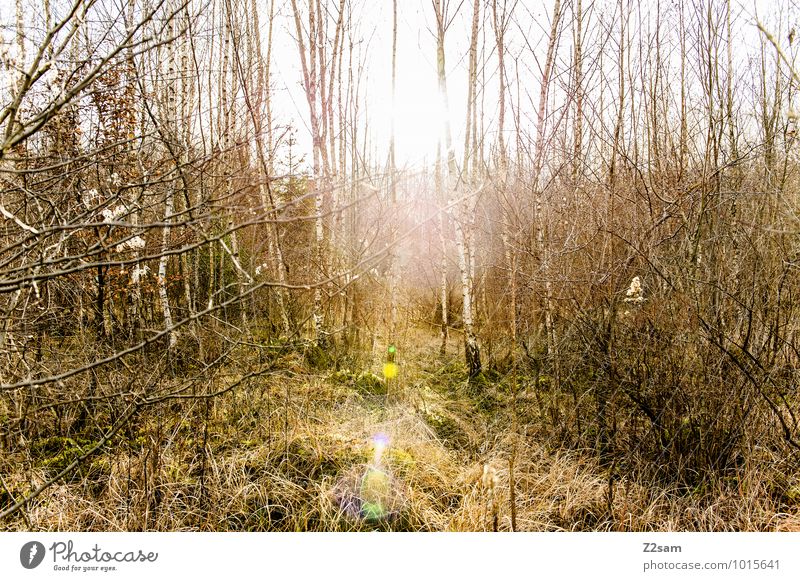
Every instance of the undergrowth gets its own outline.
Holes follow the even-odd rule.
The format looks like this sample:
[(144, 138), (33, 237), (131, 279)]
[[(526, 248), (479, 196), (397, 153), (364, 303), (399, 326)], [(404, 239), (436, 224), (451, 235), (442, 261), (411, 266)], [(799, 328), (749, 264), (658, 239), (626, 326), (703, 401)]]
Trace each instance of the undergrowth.
[[(387, 386), (378, 363), (367, 369), (314, 370), (295, 367), (293, 372), (268, 375), (216, 399), (167, 404), (137, 418), (129, 429), (1, 526), (6, 530), (44, 530), (369, 531), (492, 531), (496, 514), (498, 530), (543, 531), (800, 530), (800, 474), (787, 474), (779, 459), (763, 449), (737, 472), (693, 487), (655, 483), (622, 466), (607, 466), (589, 448), (557, 446), (542, 438), (541, 419), (547, 417), (554, 402), (503, 375), (486, 376), (479, 387), (469, 383), (455, 356), (442, 357), (423, 345), (400, 361), (401, 377)], [(89, 428), (68, 437), (43, 436), (4, 461), (0, 503), (5, 506), (54, 474), (95, 443)], [(515, 520), (512, 524), (511, 485), (515, 490)], [(514, 480), (510, 479), (509, 460), (513, 458)]]

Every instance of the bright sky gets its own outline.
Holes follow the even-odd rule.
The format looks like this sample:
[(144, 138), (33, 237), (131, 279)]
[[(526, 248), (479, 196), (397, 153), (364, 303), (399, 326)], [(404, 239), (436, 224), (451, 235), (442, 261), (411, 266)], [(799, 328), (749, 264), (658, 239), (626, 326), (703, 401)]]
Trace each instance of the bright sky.
[[(437, 91), (435, 52), (435, 40), (431, 27), (433, 12), (431, 0), (398, 0), (398, 45), (396, 106), (394, 111), (398, 164), (413, 166), (433, 161), (441, 131), (443, 110)], [(354, 37), (363, 39), (359, 57), (365, 60), (361, 91), (367, 91), (373, 148), (386, 155), (392, 109), (391, 76), (392, 0), (353, 0)], [(553, 2), (545, 0), (517, 0), (514, 19), (508, 31), (506, 66), (512, 93), (516, 99), (513, 57), (519, 57), (519, 72), (523, 82), (520, 93), (523, 123), (531, 127), (545, 52)], [(301, 75), (289, 0), (276, 0), (279, 17), (274, 33), (273, 80), (276, 121), (295, 125), (298, 145), (310, 151), (307, 105), (300, 84)], [(446, 39), (446, 52), (450, 113), (456, 150), (461, 142), (466, 108), (467, 57), (472, 6), (470, 0), (451, 0), (451, 11), (460, 8)], [(756, 12), (766, 23), (780, 21), (785, 34), (790, 15), (778, 13), (774, 0), (732, 0), (737, 40), (735, 51), (743, 62), (759, 43), (753, 16)], [(488, 144), (496, 143), (495, 126), (498, 106), (495, 43), (488, 1), (482, 7), (484, 56), (486, 63), (483, 74), (486, 86), (483, 98)], [(594, 57), (593, 50), (607, 38), (596, 24), (601, 15), (606, 19), (616, 14), (617, 0), (583, 0), (586, 26), (584, 48), (587, 60)], [(572, 31), (567, 24), (562, 33), (556, 72), (567, 70), (572, 48)], [(562, 0), (562, 16), (568, 24), (572, 19), (570, 0)], [(554, 80), (552, 97), (559, 100), (559, 83), (567, 83), (567, 78)], [(506, 132), (512, 131), (512, 107), (507, 103)], [(655, 2), (639, 2), (645, 19), (649, 8), (655, 9)], [(687, 20), (696, 8), (693, 2), (685, 5)], [(661, 1), (662, 10), (675, 9), (676, 3)], [(715, 10), (725, 11), (725, 0), (716, 0)], [(638, 28), (637, 15), (630, 15), (630, 28)], [(587, 89), (598, 80), (586, 77)], [(743, 77), (748, 76), (743, 68), (737, 72)]]
[[(442, 108), (437, 89), (435, 53), (435, 39), (428, 27), (433, 15), (430, 0), (399, 0), (398, 8), (397, 90), (395, 112), (397, 158), (399, 163), (414, 164), (434, 158), (441, 125)], [(358, 51), (365, 61), (361, 92), (366, 92), (369, 105), (370, 124), (378, 150), (385, 154), (392, 114), (391, 68), (392, 16), (391, 0), (354, 0), (357, 16), (353, 35), (363, 39)], [(300, 84), (301, 76), (290, 3), (282, 2), (273, 51), (273, 81), (275, 110), (279, 116), (277, 120), (297, 126), (297, 143), (309, 147), (308, 109)], [(459, 97), (465, 93), (466, 71), (462, 73), (463, 61), (455, 56), (466, 51), (463, 29), (457, 21), (448, 44), (448, 68), (451, 73), (448, 84), (451, 97), (451, 114), (456, 120), (464, 117), (465, 105)]]
[[(441, 131), (443, 111), (437, 92), (434, 36), (430, 28), (433, 18), (432, 0), (398, 0), (398, 45), (396, 106), (394, 110), (397, 145), (397, 160), (400, 165), (419, 165), (433, 160)], [(351, 3), (353, 36), (358, 43), (356, 49), (363, 68), (360, 90), (367, 95), (373, 149), (385, 158), (392, 115), (391, 70), (392, 0), (347, 0)], [(545, 53), (553, 0), (508, 0), (509, 5), (515, 5), (515, 18), (507, 34), (507, 68), (516, 107), (515, 57), (519, 58), (522, 125), (530, 130), (534, 121), (533, 108), (537, 99), (541, 64)], [(294, 126), (299, 151), (310, 151), (311, 136), (308, 127), (308, 111), (301, 85), (301, 73), (289, 0), (275, 0), (277, 17), (274, 29), (272, 72), (274, 113), (277, 124)], [(451, 120), (456, 148), (461, 144), (466, 102), (467, 55), (470, 30), (471, 0), (451, 0), (451, 11), (460, 8), (446, 38), (446, 51)], [(752, 16), (757, 12), (783, 40), (795, 14), (781, 13), (775, 6), (791, 6), (791, 0), (778, 2), (734, 0), (736, 47), (740, 64), (759, 42)], [(482, 7), (484, 56), (479, 61), (485, 60), (483, 101), (487, 143), (496, 144), (497, 86), (497, 60), (494, 50), (494, 38), (487, 1)], [(593, 58), (599, 44), (607, 40), (607, 36), (597, 24), (599, 17), (615, 18), (616, 0), (584, 0), (586, 27), (585, 50), (587, 59)], [(565, 85), (572, 44), (572, 34), (568, 23), (562, 34), (552, 94), (556, 106), (564, 102), (559, 87)], [(6, 25), (4, 35), (7, 43), (13, 43), (14, 0), (0, 0), (0, 22)], [(41, 0), (22, 0), (26, 8), (26, 24), (41, 26)], [(263, 34), (266, 41), (268, 0), (257, 0)], [(656, 2), (630, 2), (645, 13), (643, 27), (647, 26), (647, 12)], [(587, 92), (597, 85), (599, 74), (595, 72), (585, 78)], [(565, 21), (572, 20), (570, 0), (562, 0)], [(506, 130), (512, 131), (513, 109), (508, 102)], [(674, 10), (677, 3), (661, 0), (662, 11)], [(744, 66), (737, 70), (740, 80), (748, 82), (748, 72)], [(724, 10), (726, 0), (714, 0), (715, 10)], [(694, 3), (686, 3), (687, 16), (697, 9)], [(124, 0), (101, 0), (101, 4), (115, 5)], [(327, 0), (326, 5), (335, 11), (339, 2)], [(631, 28), (640, 26), (632, 14)], [(614, 76), (610, 69), (603, 74)]]

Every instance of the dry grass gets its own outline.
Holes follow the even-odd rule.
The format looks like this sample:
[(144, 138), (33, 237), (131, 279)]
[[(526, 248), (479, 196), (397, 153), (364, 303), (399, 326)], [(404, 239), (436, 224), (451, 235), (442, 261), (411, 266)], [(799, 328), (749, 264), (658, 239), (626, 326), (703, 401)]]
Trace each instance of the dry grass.
[[(608, 473), (589, 453), (552, 448), (532, 437), (510, 433), (507, 410), (478, 411), (485, 402), (468, 406), (463, 386), (448, 374), (448, 363), (420, 351), (418, 367), (406, 369), (405, 381), (387, 397), (365, 394), (327, 373), (270, 377), (264, 384), (224, 396), (206, 410), (202, 402), (158, 412), (145, 419), (132, 440), (119, 442), (93, 461), (92, 470), (51, 488), (33, 502), (25, 514), (1, 525), (7, 530), (131, 530), (358, 531), (363, 530), (464, 531), (492, 530), (492, 498), (481, 478), (486, 463), (495, 471), (498, 530), (511, 530), (509, 456), (515, 454), (516, 529), (526, 531), (800, 530), (800, 513), (793, 501), (800, 501), (800, 475), (780, 476), (776, 459), (765, 454), (745, 467), (738, 478), (713, 482), (698, 490), (665, 489), (618, 475), (610, 500)], [(7, 486), (16, 491), (45, 480), (48, 470), (31, 456), (5, 468)], [(374, 435), (385, 434), (389, 442), (380, 460), (377, 488), (366, 482), (375, 458)], [(779, 478), (798, 495), (776, 500), (775, 481)]]

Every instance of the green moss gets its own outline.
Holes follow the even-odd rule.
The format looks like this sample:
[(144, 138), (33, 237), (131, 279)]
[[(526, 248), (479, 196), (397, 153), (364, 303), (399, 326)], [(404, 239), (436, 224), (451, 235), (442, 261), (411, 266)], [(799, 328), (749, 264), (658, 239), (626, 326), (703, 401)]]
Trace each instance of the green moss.
[(139, 435), (127, 441), (131, 448), (142, 449), (147, 445), (148, 441), (146, 435)]
[(433, 412), (424, 413), (424, 418), (434, 431), (439, 439), (449, 444), (462, 448), (466, 448), (470, 446), (469, 438), (456, 421), (449, 416)]
[(90, 447), (93, 443), (91, 440), (78, 437), (74, 438), (68, 437), (54, 436), (37, 440), (32, 443), (30, 447), (32, 455), (37, 458), (46, 460), (65, 452), (72, 450), (84, 451)]
[(386, 459), (391, 466), (396, 467), (399, 471), (408, 473), (413, 470), (417, 463), (412, 454), (406, 450), (401, 448), (392, 447), (387, 450)]
[(494, 414), (504, 407), (504, 404), (502, 400), (498, 395), (487, 390), (477, 396), (474, 401), (476, 410), (485, 414)]
[(68, 448), (53, 456), (44, 459), (40, 464), (41, 467), (46, 468), (53, 473), (57, 473), (61, 471), (73, 462), (77, 458), (81, 456), (84, 452), (79, 448)]
[(356, 377), (355, 380), (354, 387), (360, 392), (366, 395), (387, 395), (387, 384), (383, 379), (375, 374), (368, 372), (363, 372)]
[(305, 351), (304, 355), (306, 363), (311, 367), (317, 369), (327, 369), (331, 367), (334, 361), (331, 351), (329, 349), (316, 345), (310, 345)]
[(345, 369), (338, 370), (332, 373), (329, 377), (331, 381), (337, 384), (350, 384), (353, 380), (354, 376), (353, 372), (349, 369), (345, 368)]
[(387, 394), (387, 385), (384, 379), (373, 373), (369, 372), (363, 372), (357, 373), (347, 369), (343, 369), (333, 373), (329, 376), (330, 380), (334, 383), (351, 387), (363, 395), (379, 395), (383, 396)]
[(450, 390), (454, 389), (468, 379), (468, 374), (463, 364), (459, 361), (448, 361), (446, 364), (438, 368), (432, 368), (428, 370), (431, 375), (428, 378), (432, 384), (449, 389)]

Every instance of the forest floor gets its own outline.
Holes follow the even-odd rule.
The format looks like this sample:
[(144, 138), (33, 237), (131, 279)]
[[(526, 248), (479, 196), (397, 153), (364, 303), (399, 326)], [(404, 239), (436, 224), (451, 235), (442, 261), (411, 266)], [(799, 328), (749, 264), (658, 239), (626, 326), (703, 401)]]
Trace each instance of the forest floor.
[[(175, 404), (148, 418), (139, 428), (106, 448), (66, 481), (51, 486), (5, 528), (21, 530), (130, 530), (347, 531), (370, 530), (436, 531), (681, 530), (800, 530), (800, 513), (777, 513), (760, 483), (753, 481), (745, 497), (728, 488), (697, 495), (624, 479), (609, 482), (607, 469), (600, 466), (591, 451), (550, 446), (536, 426), (545, 412), (539, 395), (523, 389), (513, 399), (503, 378), (470, 385), (452, 340), (449, 354), (440, 355), (437, 337), (417, 329), (402, 341), (398, 352), (399, 376), (386, 385), (378, 356), (368, 368), (313, 372), (301, 354), (287, 355), (278, 372), (212, 400)], [(69, 459), (68, 450), (83, 445), (78, 437), (32, 442), (28, 456), (14, 459), (5, 485), (18, 493), (43, 480)]]

